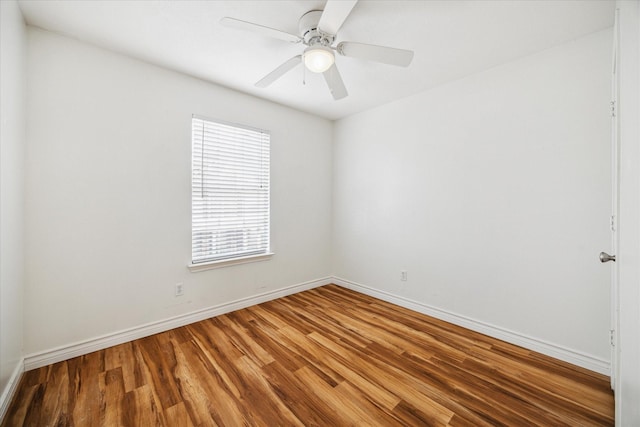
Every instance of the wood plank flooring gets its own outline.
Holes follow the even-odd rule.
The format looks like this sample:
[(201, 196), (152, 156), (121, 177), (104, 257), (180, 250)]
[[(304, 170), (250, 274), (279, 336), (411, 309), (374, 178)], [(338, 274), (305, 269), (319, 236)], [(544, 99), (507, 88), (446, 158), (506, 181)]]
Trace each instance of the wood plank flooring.
[(331, 284), (276, 300), (24, 373), (2, 426), (303, 426), (383, 425), (422, 426), (602, 426), (613, 425), (613, 397), (606, 377)]

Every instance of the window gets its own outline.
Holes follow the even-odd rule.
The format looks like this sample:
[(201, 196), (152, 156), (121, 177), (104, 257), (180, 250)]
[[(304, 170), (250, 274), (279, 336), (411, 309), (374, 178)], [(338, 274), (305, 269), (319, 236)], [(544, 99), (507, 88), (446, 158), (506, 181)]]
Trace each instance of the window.
[(269, 255), (270, 227), (269, 199), (270, 135), (267, 131), (192, 116), (192, 267), (208, 263), (222, 263), (226, 260), (246, 260), (256, 256)]

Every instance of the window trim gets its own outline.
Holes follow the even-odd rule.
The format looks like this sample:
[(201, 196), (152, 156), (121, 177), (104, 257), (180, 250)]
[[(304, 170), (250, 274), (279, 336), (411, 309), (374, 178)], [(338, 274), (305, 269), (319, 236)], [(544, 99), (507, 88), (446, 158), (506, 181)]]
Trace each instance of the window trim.
[[(267, 246), (264, 252), (233, 257), (208, 260), (194, 263), (193, 260), (193, 252), (187, 265), (188, 269), (192, 272), (196, 272), (242, 264), (264, 261), (270, 260), (274, 254), (271, 243), (271, 175), (270, 158), (267, 167), (267, 177), (269, 184), (268, 196), (269, 202), (267, 209), (268, 228), (267, 229)], [(193, 137), (193, 125), (194, 119), (221, 125), (242, 129), (267, 135), (269, 139), (271, 135), (270, 131), (242, 124), (234, 123), (222, 120), (210, 118), (195, 114), (192, 114), (191, 119), (191, 162), (191, 231), (192, 235), (191, 242), (191, 247), (193, 251), (193, 184), (194, 186), (193, 176), (193, 146), (194, 142)], [(271, 158), (270, 149), (267, 157)], [(271, 146), (270, 141), (267, 145)]]
[(187, 266), (191, 273), (227, 267), (237, 265), (270, 260), (275, 254), (274, 252), (267, 252), (269, 253), (227, 259), (203, 262), (195, 264), (190, 263)]

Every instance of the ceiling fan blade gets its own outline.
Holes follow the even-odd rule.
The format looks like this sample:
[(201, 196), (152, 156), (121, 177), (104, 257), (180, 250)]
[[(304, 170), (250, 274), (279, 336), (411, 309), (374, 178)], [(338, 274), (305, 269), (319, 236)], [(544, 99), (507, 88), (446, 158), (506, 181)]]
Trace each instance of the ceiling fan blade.
[(219, 21), (222, 25), (233, 28), (249, 31), (271, 37), (290, 42), (295, 43), (301, 42), (302, 40), (299, 36), (276, 29), (257, 24), (228, 17), (224, 17)]
[(293, 57), (278, 67), (255, 84), (256, 87), (265, 88), (270, 85), (289, 71), (301, 63), (302, 55), (298, 55)]
[(327, 34), (336, 35), (358, 0), (327, 0), (325, 7), (318, 24), (318, 28), (323, 32)]
[(340, 42), (336, 49), (338, 53), (345, 56), (363, 59), (370, 60), (387, 64), (406, 67), (411, 63), (414, 55), (414, 51), (388, 47), (352, 42)]
[(344, 98), (348, 95), (347, 91), (340, 74), (334, 62), (330, 68), (323, 73), (326, 82), (334, 99), (337, 100)]

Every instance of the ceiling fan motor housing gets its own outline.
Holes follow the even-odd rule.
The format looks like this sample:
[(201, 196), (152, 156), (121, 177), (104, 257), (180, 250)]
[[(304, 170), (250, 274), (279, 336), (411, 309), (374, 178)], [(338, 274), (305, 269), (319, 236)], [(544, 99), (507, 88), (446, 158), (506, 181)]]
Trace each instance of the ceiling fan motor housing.
[(308, 46), (313, 46), (319, 44), (323, 46), (330, 47), (336, 36), (321, 32), (318, 28), (318, 24), (322, 15), (323, 11), (319, 10), (313, 10), (304, 14), (299, 20), (299, 33), (303, 40), (303, 43)]

